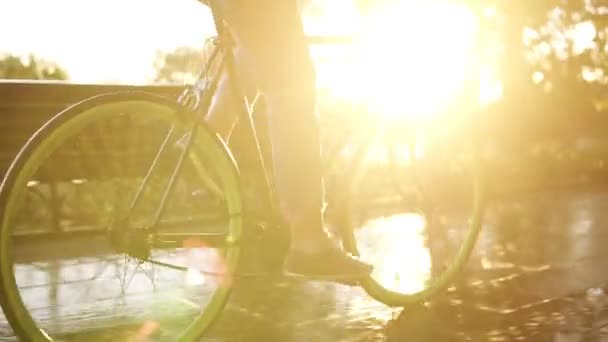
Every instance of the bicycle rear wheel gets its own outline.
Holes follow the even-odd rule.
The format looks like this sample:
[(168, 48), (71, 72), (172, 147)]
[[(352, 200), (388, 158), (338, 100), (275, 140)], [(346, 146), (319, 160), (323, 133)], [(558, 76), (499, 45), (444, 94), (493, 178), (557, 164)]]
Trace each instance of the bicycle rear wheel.
[[(454, 159), (459, 158), (458, 165), (461, 170), (455, 183), (460, 189), (456, 190), (448, 186), (439, 186), (437, 182), (422, 186), (420, 178), (424, 178), (425, 169), (417, 163), (415, 172), (411, 168), (400, 174), (395, 174), (405, 168), (395, 167), (395, 153), (399, 150), (392, 141), (376, 141), (367, 146), (367, 151), (354, 161), (351, 168), (353, 176), (342, 201), (349, 212), (342, 235), (344, 248), (351, 253), (374, 265), (375, 269), (371, 276), (361, 283), (368, 294), (377, 300), (391, 306), (400, 306), (427, 301), (448, 287), (463, 270), (470, 256), (482, 226), (484, 188), (481, 163), (474, 144), (460, 150), (454, 147)], [(445, 227), (444, 216), (439, 217), (435, 205), (437, 197), (451, 197), (451, 202), (466, 202), (466, 209), (458, 208), (458, 219), (465, 217), (464, 229), (459, 229), (461, 234), (456, 251), (447, 264), (440, 265), (433, 258), (437, 257), (430, 246), (437, 234), (446, 234), (449, 227)], [(434, 172), (437, 177), (449, 177), (448, 166), (443, 165)], [(394, 181), (400, 177), (402, 182), (396, 189)], [(406, 142), (407, 154), (411, 154), (410, 142)], [(410, 264), (413, 268), (405, 270), (402, 266)], [(449, 224), (456, 225), (453, 220), (449, 220)], [(446, 231), (438, 231), (441, 225)], [(433, 191), (436, 197), (429, 196)], [(453, 246), (454, 241), (447, 241)]]
[[(110, 333), (109, 340), (130, 339), (191, 341), (199, 338), (220, 314), (231, 291), (232, 276), (239, 258), (239, 242), (242, 236), (242, 208), (238, 173), (231, 155), (220, 140), (202, 126), (191, 136), (192, 120), (185, 120), (175, 101), (144, 93), (126, 92), (96, 96), (77, 104), (58, 114), (33, 135), (14, 160), (0, 188), (0, 300), (5, 313), (16, 335), (27, 341), (48, 341), (85, 339)], [(47, 208), (33, 208), (27, 199), (32, 189), (47, 196), (48, 220), (38, 219), (35, 226), (27, 223), (32, 211), (42, 211)], [(163, 213), (157, 210), (180, 157), (183, 161)], [(191, 148), (186, 149), (187, 139), (191, 139)]]

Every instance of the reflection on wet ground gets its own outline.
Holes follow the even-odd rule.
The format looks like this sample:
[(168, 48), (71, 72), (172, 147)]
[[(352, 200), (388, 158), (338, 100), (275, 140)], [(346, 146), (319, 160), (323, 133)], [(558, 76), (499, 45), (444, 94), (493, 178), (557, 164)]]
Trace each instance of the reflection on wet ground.
[[(362, 289), (320, 282), (304, 282), (273, 275), (236, 279), (234, 292), (220, 320), (204, 340), (213, 341), (518, 341), (608, 341), (608, 296), (603, 292), (608, 282), (608, 252), (603, 250), (608, 237), (607, 223), (608, 195), (590, 192), (576, 195), (553, 192), (492, 204), (488, 209), (485, 228), (466, 271), (450, 289), (428, 304), (403, 308), (390, 308), (370, 298)], [(431, 274), (431, 265), (443, 263), (437, 258), (450, 258), (461, 237), (461, 230), (434, 227), (431, 236), (441, 242), (433, 245), (433, 259), (425, 246), (424, 222), (419, 216), (408, 214), (370, 219), (358, 233), (363, 242), (362, 255), (382, 266), (376, 269), (375, 278), (384, 280), (394, 289), (416, 291)], [(69, 340), (96, 341), (128, 341), (134, 332), (111, 326), (90, 335), (81, 334)], [(37, 269), (22, 269), (20, 276), (33, 282), (54, 266), (54, 272), (69, 273), (72, 266), (40, 263)], [(162, 340), (163, 328), (152, 324), (138, 328), (139, 334), (155, 336), (152, 340)], [(10, 329), (0, 315), (0, 340), (12, 340)], [(36, 299), (41, 306), (74, 299), (65, 295), (61, 297)], [(439, 217), (437, 222), (448, 222), (452, 217)], [(192, 274), (186, 283), (197, 282)], [(94, 273), (94, 261), (88, 270)]]

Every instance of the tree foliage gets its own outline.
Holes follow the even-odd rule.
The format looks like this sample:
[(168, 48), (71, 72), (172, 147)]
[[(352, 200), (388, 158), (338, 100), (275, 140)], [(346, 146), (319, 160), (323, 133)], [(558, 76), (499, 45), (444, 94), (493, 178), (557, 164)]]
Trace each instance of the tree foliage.
[[(474, 11), (481, 20), (479, 52), (496, 67), (502, 86), (503, 98), (486, 109), (482, 116), (475, 117), (475, 124), (480, 125), (482, 132), (495, 141), (505, 141), (521, 151), (549, 141), (552, 145), (556, 140), (565, 146), (574, 146), (576, 141), (581, 135), (605, 137), (605, 129), (608, 119), (593, 106), (594, 100), (607, 98), (608, 72), (608, 0), (450, 0), (460, 2)], [(183, 48), (159, 56), (158, 81), (183, 82), (188, 77), (192, 78), (195, 71), (200, 71), (201, 50)], [(352, 0), (362, 13), (400, 0)], [(322, 13), (322, 2), (329, 2), (333, 0), (307, 0), (307, 5), (313, 7), (308, 13), (314, 15), (315, 11)], [(435, 24), (442, 30), (449, 31), (450, 27), (437, 20)], [(504, 155), (516, 155), (521, 152), (511, 151)], [(446, 62), (451, 56), (447, 50), (445, 56)], [(335, 111), (350, 112), (341, 108)], [(441, 44), (446, 42), (437, 41), (433, 44)]]
[(496, 15), (486, 21), (485, 29), (498, 31), (502, 47), (502, 62), (503, 78), (508, 82), (515, 82), (506, 85), (512, 88), (520, 88), (531, 83), (541, 86), (546, 92), (560, 92), (565, 85), (571, 90), (577, 87), (582, 87), (581, 91), (592, 90), (586, 85), (593, 84), (606, 84), (608, 80), (607, 38), (608, 26), (608, 2), (595, 0), (497, 0), (490, 4), (486, 2), (482, 7), (495, 7)]
[(598, 120), (593, 104), (595, 100), (605, 97), (605, 88), (608, 81), (607, 35), (608, 29), (608, 2), (596, 0), (495, 0), (469, 2), (484, 20), (481, 26), (486, 38), (480, 43), (490, 48), (492, 57), (498, 60), (500, 77), (503, 87), (503, 100), (494, 106), (495, 112), (502, 112), (504, 120), (494, 120), (495, 126), (501, 127), (502, 131), (517, 132), (522, 136), (537, 137), (545, 133), (555, 136), (565, 136), (576, 133), (587, 132), (597, 125), (593, 120)]
[(69, 78), (67, 72), (55, 63), (38, 58), (33, 55), (30, 55), (26, 58), (13, 55), (7, 55), (0, 58), (0, 79), (18, 79), (41, 80), (66, 80)]
[[(519, 103), (541, 100), (546, 101), (550, 96), (562, 103), (572, 103), (571, 98), (579, 102), (598, 96), (608, 82), (608, 0), (454, 0), (471, 7), (482, 19), (482, 32), (485, 40), (481, 40), (482, 48), (490, 51), (491, 58), (497, 58), (505, 97)], [(183, 47), (169, 53), (159, 54), (157, 65), (157, 81), (170, 82), (183, 82), (192, 79), (202, 65), (200, 49)], [(373, 7), (387, 4), (398, 0), (352, 0), (356, 6), (365, 10)], [(321, 6), (324, 0), (307, 0), (307, 6)], [(446, 58), (450, 58), (447, 51)]]
[(158, 52), (155, 63), (156, 77), (155, 81), (166, 83), (175, 83), (180, 84), (193, 82), (198, 74), (203, 70), (204, 63), (202, 62), (211, 54), (209, 44), (205, 44), (205, 47), (202, 49), (184, 46), (176, 49), (170, 52)]

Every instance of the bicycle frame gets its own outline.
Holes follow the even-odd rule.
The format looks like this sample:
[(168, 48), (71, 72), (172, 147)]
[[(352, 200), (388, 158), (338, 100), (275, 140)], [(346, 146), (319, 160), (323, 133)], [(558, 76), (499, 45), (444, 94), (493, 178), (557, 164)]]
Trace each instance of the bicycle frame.
[[(184, 93), (194, 91), (198, 91), (198, 96), (201, 100), (201, 108), (192, 108), (199, 113), (198, 122), (203, 122), (211, 107), (211, 100), (216, 91), (222, 76), (224, 72), (231, 81), (232, 88), (231, 90), (234, 97), (233, 101), (241, 104), (238, 114), (238, 120), (245, 124), (246, 135), (251, 139), (250, 143), (255, 149), (255, 163), (262, 173), (264, 186), (263, 190), (266, 203), (273, 216), (268, 219), (276, 219), (278, 212), (278, 207), (276, 197), (273, 186), (271, 184), (271, 173), (264, 161), (263, 153), (253, 119), (253, 113), (245, 96), (238, 85), (240, 84), (238, 75), (235, 64), (235, 58), (232, 50), (233, 44), (233, 39), (224, 21), (219, 7), (215, 1), (208, 1), (207, 4), (211, 10), (217, 34), (216, 43), (214, 48), (208, 61), (205, 61), (205, 68), (201, 73), (197, 79), (194, 86), (186, 89)], [(216, 59), (219, 59), (219, 66), (209, 82), (205, 82), (208, 78), (206, 74), (212, 67)], [(178, 102), (184, 98), (181, 95)], [(203, 85), (207, 83), (208, 86)]]
[[(264, 178), (264, 195), (269, 212), (265, 214), (265, 219), (276, 223), (280, 217), (274, 190), (271, 184), (269, 171), (265, 164), (261, 148), (251, 113), (245, 97), (240, 90), (232, 50), (232, 40), (229, 32), (222, 19), (219, 8), (212, 1), (208, 5), (211, 9), (218, 35), (215, 40), (215, 46), (210, 57), (205, 63), (205, 67), (192, 86), (188, 86), (178, 98), (177, 103), (184, 110), (195, 114), (186, 120), (191, 121), (191, 127), (188, 133), (183, 137), (186, 141), (166, 187), (161, 197), (160, 204), (156, 211), (152, 225), (145, 229), (146, 234), (151, 234), (153, 238), (152, 246), (160, 248), (172, 248), (182, 246), (185, 239), (200, 238), (209, 246), (226, 246), (236, 241), (227, 241), (227, 234), (209, 233), (191, 233), (183, 234), (159, 233), (158, 228), (162, 225), (160, 221), (167, 205), (167, 201), (173, 190), (177, 179), (198, 132), (201, 126), (205, 127), (204, 120), (211, 107), (213, 97), (224, 73), (232, 81), (234, 100), (242, 103), (241, 109), (238, 114), (238, 119), (244, 123), (247, 135), (251, 138), (251, 143), (255, 149), (257, 159), (254, 163), (259, 166)], [(173, 133), (172, 127), (167, 134), (148, 171), (137, 190), (126, 214), (121, 220), (126, 222), (132, 210), (138, 203), (155, 168)], [(217, 70), (210, 79), (207, 73), (215, 63), (219, 63)]]
[[(192, 126), (189, 132), (183, 149), (163, 194), (152, 225), (145, 230), (156, 237), (153, 246), (163, 248), (179, 247), (184, 240), (195, 237), (203, 239), (208, 246), (223, 246), (234, 242), (228, 242), (225, 234), (206, 233), (200, 234), (178, 234), (158, 233), (158, 227), (162, 225), (160, 221), (166, 207), (167, 201), (172, 191), (185, 159), (191, 149), (197, 133), (201, 126), (205, 127), (205, 118), (211, 108), (213, 97), (224, 74), (231, 80), (233, 99), (242, 104), (238, 113), (238, 120), (244, 124), (245, 133), (250, 140), (250, 144), (255, 150), (254, 167), (258, 167), (263, 177), (264, 189), (259, 189), (263, 192), (264, 207), (268, 211), (261, 213), (256, 213), (256, 223), (259, 227), (268, 224), (275, 226), (283, 220), (279, 210), (277, 195), (271, 181), (271, 172), (266, 164), (253, 119), (253, 114), (245, 96), (238, 86), (239, 80), (235, 64), (235, 58), (232, 51), (233, 43), (232, 37), (225, 23), (220, 9), (216, 1), (199, 1), (210, 7), (217, 34), (214, 41), (215, 45), (209, 57), (204, 63), (204, 68), (197, 78), (193, 85), (187, 87), (177, 99), (177, 104), (185, 111), (190, 111), (193, 115), (188, 118)], [(172, 134), (172, 129), (167, 135), (148, 171), (139, 187), (125, 217), (127, 217), (140, 199), (142, 194), (151, 175)], [(353, 37), (345, 36), (308, 36), (308, 44), (346, 44), (354, 42)], [(208, 71), (216, 64), (218, 69), (209, 78)]]

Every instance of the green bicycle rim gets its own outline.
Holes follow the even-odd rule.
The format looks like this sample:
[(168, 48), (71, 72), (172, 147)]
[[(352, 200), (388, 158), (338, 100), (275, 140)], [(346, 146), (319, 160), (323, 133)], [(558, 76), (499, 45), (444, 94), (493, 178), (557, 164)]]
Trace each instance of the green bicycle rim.
[[(473, 194), (472, 205), (472, 211), (468, 227), (466, 236), (457, 253), (454, 259), (450, 264), (448, 268), (435, 278), (430, 281), (423, 290), (417, 292), (406, 294), (390, 290), (385, 287), (377, 281), (371, 276), (360, 283), (361, 285), (371, 297), (386, 305), (397, 307), (428, 301), (434, 296), (448, 287), (461, 272), (466, 265), (474, 248), (482, 226), (485, 200), (484, 199), (485, 191), (481, 161), (479, 159), (478, 153), (474, 150), (472, 161), (472, 174), (473, 178), (472, 185)], [(343, 243), (346, 250), (355, 255), (359, 255), (356, 238), (354, 232), (354, 225), (349, 218), (347, 230), (343, 234)], [(355, 161), (355, 170), (363, 170), (364, 157)], [(351, 190), (346, 199), (349, 203), (347, 206), (352, 207)]]
[[(99, 95), (76, 104), (57, 115), (34, 134), (17, 156), (9, 169), (0, 189), (1, 216), (0, 237), (0, 260), (5, 261), (0, 263), (0, 290), (2, 294), (4, 307), (17, 333), (31, 341), (53, 341), (50, 337), (38, 327), (25, 307), (18, 290), (13, 272), (13, 262), (4, 262), (12, 259), (12, 246), (6, 242), (11, 240), (9, 225), (14, 217), (15, 204), (21, 199), (27, 180), (34, 175), (41, 161), (45, 160), (52, 152), (73, 134), (92, 122), (111, 116), (125, 109), (135, 109), (148, 115), (171, 122), (179, 122), (176, 113), (178, 109), (172, 100), (144, 93), (130, 92)], [(215, 135), (204, 129), (199, 129), (196, 143), (207, 159), (215, 161), (220, 179), (225, 186), (226, 201), (230, 218), (229, 229), (231, 241), (239, 241), (242, 235), (242, 207), (238, 172), (235, 163), (223, 142)], [(207, 307), (200, 314), (186, 329), (179, 339), (181, 341), (193, 341), (200, 337), (214, 322), (221, 312), (231, 291), (231, 286), (220, 286), (215, 292)], [(226, 271), (231, 272), (236, 269), (240, 251), (238, 246), (231, 245), (225, 252)]]

